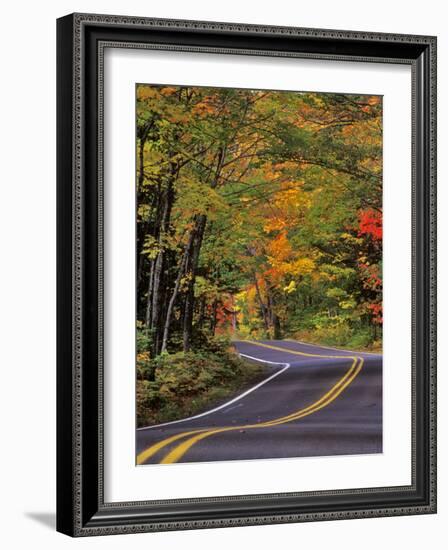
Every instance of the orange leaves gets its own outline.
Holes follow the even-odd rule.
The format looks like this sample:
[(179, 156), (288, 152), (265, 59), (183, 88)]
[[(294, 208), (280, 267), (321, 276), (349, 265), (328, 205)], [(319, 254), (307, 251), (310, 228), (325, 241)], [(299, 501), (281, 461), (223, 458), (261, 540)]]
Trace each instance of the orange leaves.
[(372, 95), (374, 96), (369, 96), (368, 101), (367, 99), (368, 104), (373, 106), (378, 105), (381, 103), (382, 99), (382, 97), (377, 95)]
[(281, 231), (278, 235), (269, 241), (266, 246), (266, 251), (268, 259), (269, 265), (265, 271), (265, 273), (276, 286), (284, 285), (285, 280), (290, 281), (291, 277), (298, 278), (315, 273), (316, 267), (315, 261), (311, 258), (305, 256), (299, 251), (293, 249), (285, 231)]
[(347, 125), (349, 124), (345, 125), (344, 125), (341, 132), (345, 138), (352, 136), (355, 132), (356, 128), (352, 125)]
[(215, 114), (216, 110), (215, 106), (213, 105), (212, 98), (206, 96), (203, 100), (194, 105), (191, 110), (191, 114), (197, 116), (202, 117), (206, 117), (206, 116)]
[(175, 94), (178, 90), (178, 88), (172, 87), (163, 87), (165, 88), (161, 88), (160, 93), (164, 96), (170, 96)]
[(172, 124), (185, 124), (189, 122), (189, 115), (179, 110), (179, 111), (175, 112), (173, 108), (172, 113), (172, 114), (166, 117), (168, 121)]
[(292, 252), (291, 246), (289, 242), (285, 231), (282, 231), (274, 238), (268, 243), (267, 248), (268, 255), (273, 257), (273, 263), (276, 264), (289, 258)]

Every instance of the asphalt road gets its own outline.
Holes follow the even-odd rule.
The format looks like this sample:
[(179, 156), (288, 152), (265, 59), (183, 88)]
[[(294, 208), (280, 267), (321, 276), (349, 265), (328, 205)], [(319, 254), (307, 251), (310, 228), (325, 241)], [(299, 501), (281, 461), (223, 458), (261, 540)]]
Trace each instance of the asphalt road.
[(265, 379), (231, 399), (197, 416), (165, 424), (137, 429), (137, 464), (185, 462), (201, 462), (233, 460), (382, 453), (382, 355), (339, 350), (291, 341), (264, 341), (258, 342), (238, 341), (233, 344), (240, 355), (247, 360), (265, 362), (269, 367)]

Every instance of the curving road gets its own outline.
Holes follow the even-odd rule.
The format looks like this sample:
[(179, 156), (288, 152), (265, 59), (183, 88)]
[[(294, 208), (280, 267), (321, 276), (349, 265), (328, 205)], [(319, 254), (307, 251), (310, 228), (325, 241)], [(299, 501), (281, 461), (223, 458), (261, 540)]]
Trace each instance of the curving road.
[(201, 462), (231, 460), (382, 453), (382, 355), (340, 350), (292, 341), (236, 341), (234, 345), (238, 353), (248, 361), (262, 362), (270, 366), (265, 379), (234, 398), (208, 411), (190, 418), (136, 430), (137, 464), (185, 462)]

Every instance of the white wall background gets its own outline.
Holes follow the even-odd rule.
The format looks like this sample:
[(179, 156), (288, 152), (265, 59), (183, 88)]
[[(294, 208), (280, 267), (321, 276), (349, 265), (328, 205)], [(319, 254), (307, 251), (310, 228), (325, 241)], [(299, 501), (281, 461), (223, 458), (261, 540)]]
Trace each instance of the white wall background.
[[(438, 541), (445, 534), (448, 517), (448, 400), (443, 398), (448, 388), (448, 371), (445, 364), (446, 344), (447, 270), (446, 239), (448, 219), (443, 210), (448, 206), (446, 151), (448, 147), (448, 138), (445, 127), (448, 122), (448, 87), (446, 15), (443, 0), (407, 1), (374, 0), (366, 4), (357, 0), (306, 2), (260, 0), (213, 2), (209, 0), (168, 0), (152, 3), (147, 0), (60, 0), (56, 2), (9, 2), (3, 7), (1, 32), (2, 74), (0, 110), (1, 149), (0, 176), (0, 252), (2, 260), (0, 271), (0, 360), (1, 370), (0, 399), (1, 439), (0, 496), (1, 540), (5, 548), (33, 548), (61, 549), (70, 547), (109, 548), (150, 546), (154, 549), (174, 547), (181, 544), (184, 549), (229, 548), (313, 547), (318, 550), (327, 547), (370, 550), (396, 545), (411, 550), (426, 546), (440, 548)], [(439, 343), (439, 509), (438, 515), (182, 532), (73, 540), (54, 532), (55, 489), (55, 92), (55, 18), (75, 11), (238, 22), (438, 35), (439, 41)]]

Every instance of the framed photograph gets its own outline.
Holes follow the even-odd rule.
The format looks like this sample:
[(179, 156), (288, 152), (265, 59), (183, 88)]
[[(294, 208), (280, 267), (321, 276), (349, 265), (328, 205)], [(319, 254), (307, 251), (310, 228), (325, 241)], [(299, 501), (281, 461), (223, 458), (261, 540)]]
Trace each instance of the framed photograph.
[(58, 168), (58, 451), (57, 530), (72, 536), (80, 536), (432, 513), (436, 512), (436, 270), (436, 37), (79, 14), (58, 19)]

